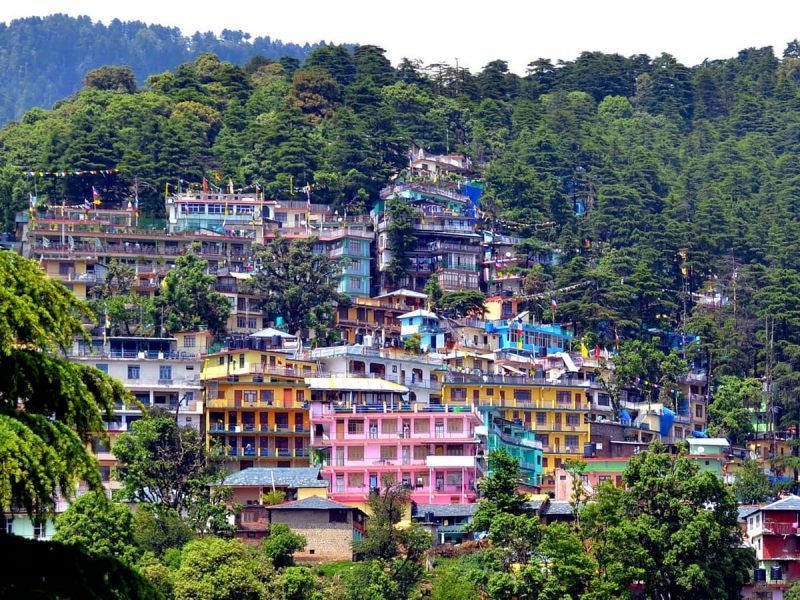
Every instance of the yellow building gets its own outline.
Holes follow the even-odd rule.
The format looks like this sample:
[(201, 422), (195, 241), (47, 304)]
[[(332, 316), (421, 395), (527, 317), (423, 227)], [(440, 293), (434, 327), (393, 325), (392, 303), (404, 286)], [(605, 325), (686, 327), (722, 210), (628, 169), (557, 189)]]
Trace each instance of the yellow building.
[(295, 358), (281, 347), (283, 338), (277, 336), (229, 338), (227, 347), (220, 351), (206, 356), (201, 377), (204, 385), (207, 446), (222, 446), (228, 467), (234, 470), (256, 467), (298, 467), (309, 466), (310, 415), (306, 406), (311, 397), (303, 378), (316, 375), (316, 364)]
[(537, 440), (543, 445), (543, 487), (553, 486), (555, 472), (567, 459), (580, 459), (583, 454), (584, 444), (590, 441), (590, 426), (588, 419), (590, 406), (584, 387), (535, 381), (529, 378), (497, 375), (476, 375), (449, 372), (441, 389), (444, 404), (460, 405), (471, 404), (479, 407), (484, 414), (491, 412), (509, 421), (519, 421), (528, 429), (535, 431)]

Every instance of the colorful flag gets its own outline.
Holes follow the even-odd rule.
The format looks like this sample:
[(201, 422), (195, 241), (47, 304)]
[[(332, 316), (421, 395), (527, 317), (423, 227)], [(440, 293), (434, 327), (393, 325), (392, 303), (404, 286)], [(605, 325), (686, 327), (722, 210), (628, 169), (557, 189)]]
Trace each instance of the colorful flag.
[(580, 348), (580, 352), (582, 357), (584, 358), (588, 358), (589, 354), (589, 352), (587, 346), (583, 343), (585, 342), (581, 341)]
[(93, 204), (98, 207), (101, 203), (101, 196), (99, 192), (95, 186), (92, 186), (92, 194)]
[(307, 183), (304, 189), (307, 197), (307, 211), (311, 212), (311, 187), (309, 183)]
[(231, 178), (229, 178), (228, 191), (230, 195), (233, 195), (234, 193), (234, 186), (233, 182)]
[(202, 188), (203, 194), (208, 194), (209, 186), (208, 180), (204, 176), (202, 179)]
[(91, 204), (89, 200), (88, 199), (84, 199), (84, 211), (88, 213), (91, 208)]

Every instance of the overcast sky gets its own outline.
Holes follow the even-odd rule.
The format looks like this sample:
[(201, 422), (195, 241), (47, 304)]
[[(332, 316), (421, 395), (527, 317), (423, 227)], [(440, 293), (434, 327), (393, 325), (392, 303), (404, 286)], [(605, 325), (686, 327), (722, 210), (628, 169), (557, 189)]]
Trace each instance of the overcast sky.
[(407, 1), (353, 0), (198, 0), (194, 1), (154, 0), (1, 0), (0, 21), (59, 12), (75, 16), (83, 14), (106, 23), (115, 18), (179, 27), (186, 35), (198, 30), (219, 32), (226, 28), (295, 43), (325, 41), (341, 43), (375, 44), (387, 49), (387, 56), (396, 64), (403, 56), (430, 62), (458, 63), (475, 71), (496, 58), (506, 59), (514, 72), (523, 73), (528, 62), (540, 57), (570, 60), (586, 49), (629, 55), (643, 53), (654, 56), (667, 51), (689, 66), (706, 59), (733, 57), (741, 48), (773, 45), (779, 57), (788, 41), (800, 37), (800, 3), (796, 0), (661, 0), (657, 2), (646, 0), (516, 0)]

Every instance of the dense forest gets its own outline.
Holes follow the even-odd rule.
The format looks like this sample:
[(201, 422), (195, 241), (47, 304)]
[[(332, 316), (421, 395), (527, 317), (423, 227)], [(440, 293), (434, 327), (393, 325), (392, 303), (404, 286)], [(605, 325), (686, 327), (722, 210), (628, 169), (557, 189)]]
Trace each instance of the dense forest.
[[(286, 197), (294, 187), (312, 183), (314, 200), (356, 213), (368, 210), (391, 175), (406, 166), (410, 142), (435, 152), (465, 152), (472, 157), (487, 185), (483, 203), (485, 224), (527, 239), (518, 252), (554, 251), (561, 257), (557, 266), (529, 268), (525, 283), (531, 295), (557, 298), (559, 322), (571, 323), (587, 343), (613, 347), (619, 339), (651, 337), (653, 331), (692, 332), (702, 336), (696, 358), (718, 375), (764, 376), (768, 364), (787, 415), (796, 415), (800, 365), (800, 255), (795, 251), (800, 224), (800, 45), (795, 40), (778, 59), (771, 47), (743, 49), (736, 57), (687, 67), (670, 55), (626, 57), (587, 51), (569, 63), (535, 59), (523, 77), (510, 73), (504, 60), (492, 61), (476, 74), (447, 64), (425, 65), (406, 60), (393, 67), (379, 47), (320, 46), (305, 59), (256, 57), (240, 67), (207, 53), (171, 71), (149, 76), (141, 87), (128, 67), (107, 67), (88, 72), (82, 92), (58, 103), (53, 110), (33, 109), (0, 131), (0, 201), (2, 228), (11, 230), (15, 212), (25, 208), (32, 193), (43, 203), (80, 202), (97, 186), (106, 202), (126, 201), (136, 186), (146, 215), (161, 216), (165, 183), (210, 181), (252, 190), (257, 182), (271, 197)], [(26, 177), (22, 172), (114, 168), (119, 173), (94, 177)], [(532, 300), (530, 308), (546, 319), (550, 312)]]
[(242, 65), (255, 55), (275, 59), (286, 56), (302, 60), (317, 45), (285, 43), (265, 37), (254, 37), (240, 31), (223, 30), (219, 36), (211, 32), (198, 32), (186, 37), (178, 28), (115, 20), (106, 25), (84, 16), (78, 17), (57, 14), (46, 17), (31, 17), (0, 24), (0, 124), (18, 118), (33, 106), (50, 107), (57, 101), (80, 90), (85, 72), (103, 65), (130, 65), (142, 83), (148, 75), (172, 69), (204, 52), (212, 52), (224, 60)]

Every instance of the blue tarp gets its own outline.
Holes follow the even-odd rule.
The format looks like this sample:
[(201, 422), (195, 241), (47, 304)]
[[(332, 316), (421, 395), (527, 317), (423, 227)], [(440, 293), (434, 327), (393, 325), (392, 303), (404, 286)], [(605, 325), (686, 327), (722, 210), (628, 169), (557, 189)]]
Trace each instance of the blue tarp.
[(462, 190), (465, 195), (476, 205), (482, 194), (483, 188), (473, 185), (468, 184), (463, 186)]
[(628, 425), (630, 424), (632, 420), (630, 414), (625, 409), (621, 409), (620, 414), (620, 419), (623, 424), (624, 425)]
[(707, 431), (703, 430), (704, 431), (693, 431), (691, 432), (694, 438), (707, 438), (709, 437)]
[(660, 417), (660, 432), (662, 436), (668, 436), (670, 432), (676, 416), (674, 412), (664, 406), (662, 415)]

